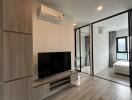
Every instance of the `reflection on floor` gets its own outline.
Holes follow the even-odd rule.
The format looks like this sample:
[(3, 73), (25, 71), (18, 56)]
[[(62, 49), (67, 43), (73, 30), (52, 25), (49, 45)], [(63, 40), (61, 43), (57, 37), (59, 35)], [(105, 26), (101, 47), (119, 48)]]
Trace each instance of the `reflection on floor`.
[(81, 79), (86, 78), (89, 76), (90, 76), (90, 75), (83, 73), (79, 73), (79, 75)]
[(82, 85), (86, 83), (87, 82), (91, 81), (93, 78), (94, 77), (92, 77), (88, 74), (84, 73), (80, 72), (82, 73), (79, 73), (80, 81), (81, 79), (80, 84)]
[(78, 87), (72, 85), (68, 86), (60, 91), (49, 97), (43, 100), (132, 100), (132, 93), (130, 88), (116, 83), (112, 82), (99, 78), (91, 76), (90, 76), (87, 74), (83, 75), (82, 73), (81, 76), (81, 81), (85, 79), (86, 80), (88, 81), (84, 81), (82, 85)]
[(116, 82), (117, 82), (124, 85), (129, 85), (127, 86), (131, 85), (129, 83), (129, 77), (125, 75), (120, 74), (116, 74), (113, 69), (114, 68), (107, 68), (105, 69), (95, 75), (103, 78), (106, 79)]
[(87, 73), (90, 74), (90, 66), (83, 66), (81, 70), (81, 72)]

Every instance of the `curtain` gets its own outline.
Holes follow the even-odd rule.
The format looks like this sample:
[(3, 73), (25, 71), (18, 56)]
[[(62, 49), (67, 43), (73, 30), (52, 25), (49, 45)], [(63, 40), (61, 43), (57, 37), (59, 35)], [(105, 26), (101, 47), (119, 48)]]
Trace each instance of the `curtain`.
[(109, 67), (113, 67), (113, 65), (116, 61), (116, 31), (111, 31), (113, 32), (109, 32)]
[(129, 55), (130, 69), (130, 85), (132, 88), (132, 11), (131, 9), (128, 13), (129, 18), (128, 16), (129, 20)]
[(85, 50), (86, 54), (85, 63), (86, 66), (90, 66), (90, 36), (86, 36), (85, 39)]

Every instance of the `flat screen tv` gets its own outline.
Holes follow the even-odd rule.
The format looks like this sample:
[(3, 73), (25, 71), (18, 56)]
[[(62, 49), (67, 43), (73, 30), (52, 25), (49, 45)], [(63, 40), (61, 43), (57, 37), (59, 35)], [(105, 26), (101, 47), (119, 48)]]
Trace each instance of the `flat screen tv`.
[(38, 53), (38, 75), (39, 79), (44, 78), (48, 76), (49, 76), (59, 73), (66, 71), (71, 70), (71, 52), (50, 52), (48, 53)]

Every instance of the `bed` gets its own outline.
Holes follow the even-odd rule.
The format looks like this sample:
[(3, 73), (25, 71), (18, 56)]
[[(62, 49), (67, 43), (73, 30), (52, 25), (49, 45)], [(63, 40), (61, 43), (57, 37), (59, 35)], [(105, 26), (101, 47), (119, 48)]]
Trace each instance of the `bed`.
[(121, 60), (122, 61), (117, 61), (117, 62), (113, 64), (113, 66), (115, 73), (124, 74), (125, 75), (129, 75), (129, 61), (125, 61)]

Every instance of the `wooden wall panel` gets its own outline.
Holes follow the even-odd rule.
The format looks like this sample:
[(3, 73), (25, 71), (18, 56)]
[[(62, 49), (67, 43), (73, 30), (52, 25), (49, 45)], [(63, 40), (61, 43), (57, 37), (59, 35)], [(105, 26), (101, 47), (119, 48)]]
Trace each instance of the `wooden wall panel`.
[(33, 75), (33, 43), (32, 36), (30, 35), (23, 35), (22, 33), (22, 35), (24, 38), (24, 65), (26, 69), (28, 72), (24, 74), (27, 74), (28, 73)]
[(32, 0), (3, 0), (3, 29), (5, 30), (17, 32), (28, 33), (30, 33), (31, 35), (32, 31)]
[(0, 0), (0, 32), (2, 29), (2, 0)]
[(33, 100), (33, 92), (32, 81), (32, 77), (27, 77), (29, 78), (26, 78), (14, 81), (7, 83), (4, 84), (4, 100)]
[(31, 43), (32, 38), (29, 36), (27, 36), (23, 34), (14, 33), (8, 32), (4, 32), (3, 36), (4, 50), (3, 48), (4, 56), (4, 81), (8, 81), (13, 80), (19, 78), (25, 77), (31, 75), (32, 75), (32, 64), (31, 66), (32, 62), (32, 41)]
[(1, 31), (0, 32), (0, 82), (4, 81), (3, 80), (3, 35)]
[(4, 100), (4, 89), (3, 84), (0, 84), (0, 100)]
[(32, 0), (0, 0), (0, 100), (33, 100), (33, 89), (32, 84), (33, 78), (28, 76), (32, 75)]

